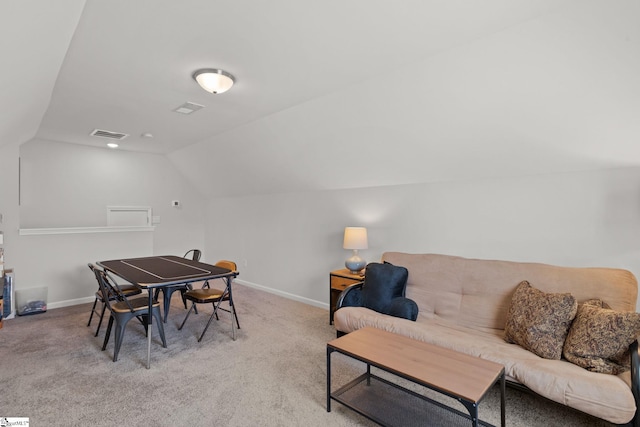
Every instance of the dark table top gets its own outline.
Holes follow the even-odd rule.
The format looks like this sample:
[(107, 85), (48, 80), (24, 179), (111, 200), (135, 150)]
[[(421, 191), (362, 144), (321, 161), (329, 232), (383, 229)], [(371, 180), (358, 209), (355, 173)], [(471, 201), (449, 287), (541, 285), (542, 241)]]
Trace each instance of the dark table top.
[(166, 286), (226, 277), (235, 277), (238, 273), (227, 269), (172, 255), (158, 256), (101, 261), (97, 264), (114, 274), (132, 283), (142, 287), (153, 287)]

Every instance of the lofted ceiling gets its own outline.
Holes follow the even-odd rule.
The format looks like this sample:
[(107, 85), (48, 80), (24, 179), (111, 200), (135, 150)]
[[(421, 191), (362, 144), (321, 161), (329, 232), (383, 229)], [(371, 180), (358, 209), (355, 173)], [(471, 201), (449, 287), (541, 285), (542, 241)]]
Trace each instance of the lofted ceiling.
[[(127, 134), (119, 149), (167, 155), (202, 192), (211, 196), (228, 194), (210, 185), (235, 172), (237, 179), (226, 187), (230, 195), (394, 184), (517, 173), (526, 158), (546, 167), (523, 167), (526, 174), (591, 167), (592, 161), (580, 165), (575, 159), (594, 156), (617, 162), (629, 159), (629, 148), (638, 142), (638, 45), (638, 29), (626, 31), (639, 7), (632, 1), (617, 2), (599, 26), (601, 10), (609, 10), (607, 1), (511, 0), (327, 0), (323, 1), (275, 0), (264, 2), (241, 0), (56, 0), (12, 0), (0, 2), (0, 51), (5, 65), (1, 70), (3, 94), (0, 100), (0, 144), (40, 139), (104, 147), (108, 141), (90, 136), (94, 128)], [(201, 89), (191, 77), (195, 69), (220, 67), (236, 76), (236, 85), (227, 93), (212, 96)], [(615, 117), (602, 117), (599, 107), (583, 108), (595, 98), (576, 99), (576, 94), (596, 90), (601, 80), (608, 81), (596, 98), (616, 105)], [(573, 59), (565, 65), (567, 54), (594, 50), (615, 69), (583, 67), (590, 62)], [(582, 133), (558, 127), (556, 121), (579, 127), (596, 119), (606, 122), (598, 131), (611, 130), (612, 138), (592, 140), (594, 130), (586, 126)], [(379, 152), (347, 174), (327, 171), (327, 151), (337, 160), (333, 169), (348, 170), (355, 157), (375, 149)], [(390, 121), (389, 127), (346, 127), (343, 120)], [(217, 154), (237, 160), (216, 171), (207, 167), (207, 159)], [(187, 116), (172, 111), (187, 101), (206, 106)], [(388, 148), (400, 148), (408, 161), (389, 164)], [(544, 97), (516, 114), (522, 96)], [(527, 64), (527, 58), (536, 58), (543, 51), (552, 53), (541, 57), (553, 62)], [(432, 113), (433, 123), (427, 125), (414, 109)], [(576, 84), (558, 85), (550, 71)], [(410, 84), (418, 103), (394, 97), (408, 95)], [(447, 84), (425, 87), (420, 76)], [(384, 106), (391, 106), (383, 115), (366, 110)], [(495, 162), (494, 158), (514, 154), (513, 161)], [(519, 75), (503, 77), (499, 74), (514, 68)], [(580, 107), (563, 117), (570, 109), (567, 98)], [(320, 123), (309, 124), (312, 114), (325, 128), (316, 133)], [(469, 165), (482, 158), (485, 170)], [(554, 110), (557, 95), (565, 109)], [(492, 93), (501, 101), (499, 108), (493, 104)], [(517, 80), (519, 94), (509, 87)], [(470, 160), (461, 162), (461, 153), (466, 153)], [(476, 120), (491, 111), (482, 124)], [(593, 31), (586, 40), (582, 31)], [(472, 70), (474, 78), (460, 71)]]

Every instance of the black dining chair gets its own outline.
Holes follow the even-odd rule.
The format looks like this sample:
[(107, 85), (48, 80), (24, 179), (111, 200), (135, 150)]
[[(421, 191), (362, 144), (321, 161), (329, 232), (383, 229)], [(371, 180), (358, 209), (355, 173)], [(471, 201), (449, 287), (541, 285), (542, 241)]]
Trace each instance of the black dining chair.
[[(159, 294), (162, 289), (163, 295), (164, 322), (166, 323), (168, 318), (168, 314), (170, 309), (171, 301), (172, 294), (176, 291), (180, 291), (182, 299), (185, 309), (187, 309), (187, 303), (184, 297), (185, 292), (191, 289), (191, 284), (183, 284), (185, 285), (171, 286), (155, 289), (154, 297), (157, 301)], [(195, 261), (199, 261), (201, 257), (201, 251), (197, 249), (193, 249), (188, 251), (184, 254), (183, 258), (190, 258)]]
[[(178, 330), (182, 329), (192, 311), (196, 309), (196, 304), (212, 304), (213, 308), (213, 312), (210, 317), (203, 331), (198, 340), (199, 343), (204, 336), (214, 317), (218, 320), (218, 310), (222, 310), (232, 314), (232, 333), (234, 320), (239, 330), (240, 327), (234, 303), (230, 293), (230, 285), (225, 284), (224, 290), (215, 289), (210, 287), (209, 281), (206, 281), (202, 288), (189, 290), (184, 295), (185, 299), (192, 302), (191, 306)], [(221, 260), (214, 265), (236, 272), (238, 267), (235, 262), (225, 260)], [(229, 301), (229, 309), (223, 308), (219, 305), (224, 301)], [(232, 280), (232, 278), (225, 279), (220, 280)]]
[[(94, 273), (99, 284), (102, 295), (106, 305), (110, 312), (110, 317), (102, 349), (103, 351), (106, 349), (114, 322), (116, 323), (115, 338), (115, 345), (113, 357), (113, 361), (116, 362), (122, 343), (126, 326), (131, 319), (136, 318), (141, 322), (145, 329), (145, 333), (149, 334), (147, 320), (149, 315), (153, 316), (157, 324), (163, 347), (167, 347), (160, 311), (160, 305), (158, 301), (154, 301), (152, 307), (152, 312), (149, 314), (148, 297), (128, 298), (120, 289), (120, 287), (116, 281), (110, 279), (107, 272), (94, 267)], [(113, 300), (110, 295), (116, 295)]]
[[(90, 327), (94, 314), (99, 316), (99, 321), (98, 325), (96, 329), (95, 336), (97, 337), (99, 333), (103, 319), (106, 307), (106, 305), (103, 299), (102, 293), (98, 285), (98, 289), (95, 294), (95, 298), (87, 326)], [(142, 293), (141, 289), (133, 285), (120, 285), (120, 289), (122, 293), (129, 297)], [(95, 266), (89, 262), (88, 266), (95, 275)], [(101, 302), (101, 309), (99, 314), (96, 308), (99, 301)], [(111, 300), (115, 300), (116, 296), (111, 294)]]

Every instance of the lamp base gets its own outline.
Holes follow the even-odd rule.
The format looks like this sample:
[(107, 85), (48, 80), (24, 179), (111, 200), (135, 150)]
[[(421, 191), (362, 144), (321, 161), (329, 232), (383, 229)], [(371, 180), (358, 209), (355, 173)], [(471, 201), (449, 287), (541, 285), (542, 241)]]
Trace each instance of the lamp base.
[(349, 270), (351, 274), (358, 274), (364, 269), (366, 265), (366, 261), (357, 254), (357, 250), (354, 250), (354, 255), (349, 258), (345, 261), (345, 266)]

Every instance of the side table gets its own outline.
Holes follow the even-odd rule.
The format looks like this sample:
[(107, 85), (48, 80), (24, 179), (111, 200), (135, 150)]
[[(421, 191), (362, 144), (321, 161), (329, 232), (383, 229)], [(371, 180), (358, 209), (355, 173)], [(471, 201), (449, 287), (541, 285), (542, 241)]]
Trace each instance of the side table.
[(340, 295), (345, 288), (353, 284), (361, 282), (364, 280), (364, 274), (352, 274), (347, 268), (330, 272), (330, 324), (333, 324), (334, 314), (336, 308), (336, 304)]

